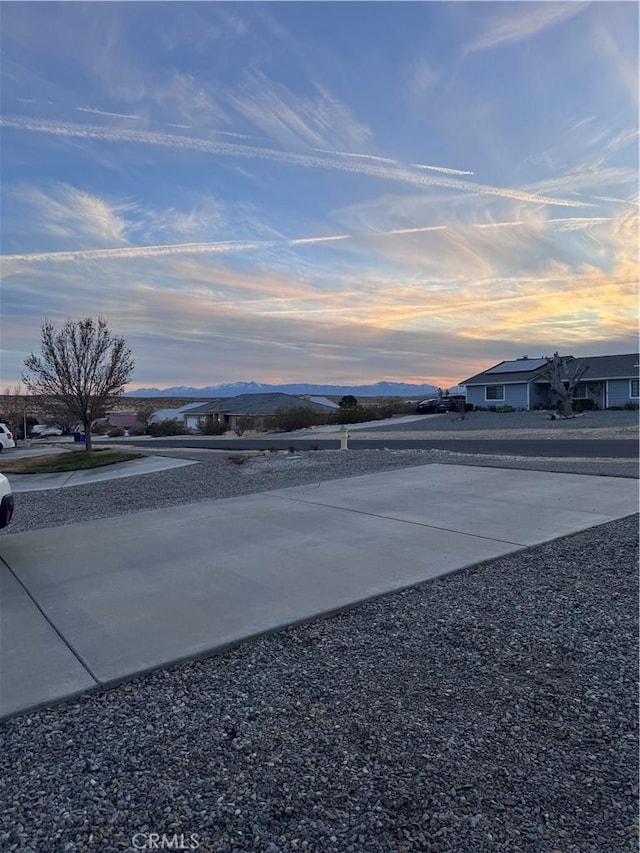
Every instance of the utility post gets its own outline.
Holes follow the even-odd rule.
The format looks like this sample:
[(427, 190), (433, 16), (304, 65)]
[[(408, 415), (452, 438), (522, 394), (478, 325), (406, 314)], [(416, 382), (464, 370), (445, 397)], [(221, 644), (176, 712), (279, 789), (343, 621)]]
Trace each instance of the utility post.
[(342, 450), (348, 450), (348, 444), (349, 432), (346, 426), (342, 425), (340, 429), (340, 443), (341, 441), (340, 448)]

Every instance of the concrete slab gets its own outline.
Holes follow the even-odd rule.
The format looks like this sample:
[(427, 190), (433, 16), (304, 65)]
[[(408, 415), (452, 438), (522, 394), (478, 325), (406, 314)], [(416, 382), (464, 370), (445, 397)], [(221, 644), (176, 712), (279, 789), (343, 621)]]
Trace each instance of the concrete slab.
[(139, 459), (98, 468), (64, 473), (8, 475), (13, 492), (17, 493), (71, 487), (161, 471), (198, 463), (192, 460), (181, 460), (172, 458), (156, 456), (147, 456)]
[(277, 490), (270, 493), (286, 499), (339, 508), (510, 542), (525, 546), (555, 538), (635, 512), (638, 508), (638, 489), (636, 480), (508, 469), (442, 465), (436, 464), (395, 471), (391, 474), (377, 474)]
[[(76, 692), (82, 673), (68, 663), (48, 620), (101, 684), (110, 682), (327, 612), (541, 542), (637, 511), (637, 482), (619, 479), (473, 467), (432, 465), (290, 488), (226, 500), (205, 502), (0, 537), (1, 556), (43, 611), (28, 608), (28, 596), (3, 595), (3, 613), (18, 639), (0, 647), (0, 673), (9, 672), (5, 690), (4, 714)], [(48, 665), (51, 677), (41, 674), (36, 664), (39, 648), (44, 658), (58, 653), (61, 663)], [(20, 667), (20, 646), (24, 646), (27, 665)]]
[(105, 682), (211, 649), (278, 627), (514, 550), (513, 545), (325, 507), (312, 507), (302, 502), (289, 503), (266, 494), (145, 512), (116, 520), (110, 519), (13, 535), (2, 539), (3, 556), (60, 631), (79, 652), (100, 681)]
[(94, 687), (96, 683), (75, 655), (46, 620), (18, 581), (3, 564), (0, 574), (0, 716), (5, 716), (23, 709), (78, 693)]

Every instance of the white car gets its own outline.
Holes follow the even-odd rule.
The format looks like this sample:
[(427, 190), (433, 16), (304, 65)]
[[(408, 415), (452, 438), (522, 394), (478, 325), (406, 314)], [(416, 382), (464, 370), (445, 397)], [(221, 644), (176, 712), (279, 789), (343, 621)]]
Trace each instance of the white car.
[(10, 448), (15, 448), (16, 444), (12, 433), (6, 424), (0, 422), (0, 452), (5, 449)]
[(31, 434), (33, 438), (59, 437), (63, 435), (62, 429), (54, 426), (36, 425), (31, 428)]
[(10, 484), (6, 476), (0, 474), (0, 528), (4, 528), (10, 521), (13, 513), (14, 505), (14, 500)]

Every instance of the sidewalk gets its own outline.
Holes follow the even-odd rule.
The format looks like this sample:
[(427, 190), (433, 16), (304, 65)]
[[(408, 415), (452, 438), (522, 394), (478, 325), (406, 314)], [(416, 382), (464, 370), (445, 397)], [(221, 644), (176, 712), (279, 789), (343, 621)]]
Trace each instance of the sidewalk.
[(161, 471), (198, 463), (191, 460), (181, 460), (160, 456), (146, 456), (138, 459), (95, 468), (62, 473), (20, 474), (7, 474), (14, 493), (64, 488), (116, 479)]
[(8, 715), (52, 702), (194, 656), (205, 655), (247, 638), (350, 606), (362, 601), (636, 512), (638, 508), (637, 481), (626, 479), (436, 464), (270, 491), (238, 498), (201, 502), (114, 518), (0, 536), (0, 715)]

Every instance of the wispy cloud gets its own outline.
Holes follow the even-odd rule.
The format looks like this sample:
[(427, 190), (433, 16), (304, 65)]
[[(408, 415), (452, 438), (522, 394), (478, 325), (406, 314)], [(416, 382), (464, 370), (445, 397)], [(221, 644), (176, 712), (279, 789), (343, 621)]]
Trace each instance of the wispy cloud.
[[(550, 226), (560, 231), (583, 231), (604, 223), (617, 221), (611, 217), (566, 217), (540, 221), (536, 224), (534, 220), (520, 220), (512, 221), (447, 225), (434, 225), (361, 233), (305, 237), (288, 240), (234, 240), (214, 242), (195, 242), (124, 247), (103, 249), (84, 249), (72, 251), (27, 253), (0, 256), (0, 260), (7, 264), (22, 262), (27, 263), (62, 262), (92, 260), (114, 260), (159, 257), (173, 255), (225, 254), (249, 252), (282, 247), (294, 247), (319, 244), (329, 244), (341, 241), (363, 239), (367, 240), (406, 235), (416, 235), (431, 232), (450, 232), (458, 238), (465, 231), (492, 229), (512, 229)], [(92, 199), (96, 211), (104, 212), (99, 200)], [(185, 228), (191, 227), (191, 220), (187, 217)], [(166, 216), (170, 222), (173, 214), (169, 212)], [(103, 209), (107, 211), (107, 222), (110, 214), (108, 207)], [(162, 221), (164, 217), (160, 216), (157, 221)]]
[(409, 91), (413, 98), (422, 99), (429, 92), (430, 92), (440, 79), (440, 74), (426, 57), (420, 56), (415, 61), (408, 74), (409, 79), (408, 86)]
[(0, 125), (21, 130), (78, 138), (161, 146), (177, 149), (193, 150), (216, 155), (270, 160), (308, 168), (322, 168), (356, 173), (391, 181), (398, 181), (419, 186), (438, 186), (532, 203), (580, 208), (590, 205), (579, 201), (545, 196), (509, 188), (493, 186), (459, 180), (452, 177), (439, 177), (414, 173), (400, 168), (389, 168), (362, 162), (351, 162), (252, 146), (220, 142), (200, 138), (145, 131), (109, 128), (7, 116), (1, 116)]
[(285, 86), (270, 80), (260, 72), (254, 71), (241, 86), (232, 92), (228, 92), (225, 99), (238, 113), (271, 138), (284, 146), (326, 146), (330, 143), (353, 146), (367, 144), (371, 138), (371, 131), (363, 124), (357, 121), (348, 108), (322, 86), (316, 85), (313, 94), (305, 98), (295, 94)]
[(588, 6), (589, 2), (546, 2), (540, 3), (499, 4), (485, 7), (489, 9), (500, 9), (484, 30), (465, 44), (464, 49), (465, 54), (489, 49), (507, 44), (525, 40), (575, 16)]
[(124, 214), (132, 209), (131, 204), (121, 203), (114, 205), (102, 198), (66, 184), (59, 183), (54, 185), (49, 192), (33, 187), (16, 188), (16, 192), (21, 196), (22, 200), (30, 205), (33, 211), (32, 216), (38, 221), (45, 232), (66, 240), (89, 240), (104, 244), (121, 244), (127, 242), (127, 233), (129, 224)]

